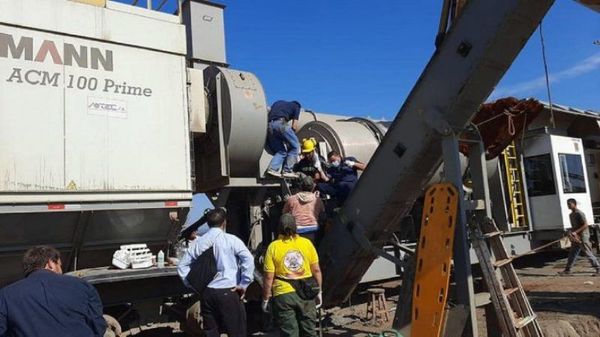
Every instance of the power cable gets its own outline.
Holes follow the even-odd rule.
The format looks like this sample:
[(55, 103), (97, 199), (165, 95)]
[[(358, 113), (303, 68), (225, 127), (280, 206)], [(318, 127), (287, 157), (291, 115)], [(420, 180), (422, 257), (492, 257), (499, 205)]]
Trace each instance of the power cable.
[(553, 107), (552, 99), (551, 94), (550, 84), (548, 68), (546, 53), (545, 46), (545, 42), (544, 38), (542, 25), (542, 21), (540, 21), (539, 30), (539, 35), (540, 35), (542, 55), (544, 67), (546, 87), (547, 89), (548, 102), (550, 107), (550, 122), (553, 128), (556, 128), (555, 123)]

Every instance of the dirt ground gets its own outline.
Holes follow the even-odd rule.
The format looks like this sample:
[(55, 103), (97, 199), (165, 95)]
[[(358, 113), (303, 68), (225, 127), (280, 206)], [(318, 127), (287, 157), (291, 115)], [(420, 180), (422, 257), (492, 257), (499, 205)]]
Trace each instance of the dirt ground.
[[(588, 262), (584, 257), (579, 260), (572, 276), (558, 276), (557, 272), (563, 269), (566, 262), (566, 252), (543, 253), (523, 258), (517, 262), (515, 266), (534, 310), (537, 314), (546, 337), (600, 337), (600, 277), (594, 277)], [(382, 332), (390, 329), (398, 298), (398, 279), (378, 284), (373, 284), (358, 288), (350, 301), (342, 306), (326, 310), (323, 315), (324, 336), (379, 336)], [(366, 287), (385, 288), (390, 321), (372, 325), (366, 319)], [(127, 331), (126, 336), (134, 335), (139, 337), (186, 336), (179, 328), (178, 323), (151, 325)], [(481, 337), (487, 336), (484, 310), (478, 307), (478, 324)], [(278, 336), (276, 332), (269, 331), (253, 335), (257, 336)]]

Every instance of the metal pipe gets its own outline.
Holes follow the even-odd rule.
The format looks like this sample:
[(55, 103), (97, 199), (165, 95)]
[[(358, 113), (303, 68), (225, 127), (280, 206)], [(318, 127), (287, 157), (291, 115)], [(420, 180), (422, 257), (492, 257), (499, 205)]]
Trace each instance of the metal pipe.
[(160, 11), (164, 5), (165, 5), (168, 0), (162, 0), (162, 1), (156, 9), (158, 11)]

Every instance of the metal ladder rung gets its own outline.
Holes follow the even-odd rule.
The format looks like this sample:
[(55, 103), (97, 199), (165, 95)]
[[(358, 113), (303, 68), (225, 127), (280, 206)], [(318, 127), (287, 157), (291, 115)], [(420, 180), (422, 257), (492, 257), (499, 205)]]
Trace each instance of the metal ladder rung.
[(516, 323), (515, 324), (515, 328), (520, 329), (529, 324), (535, 321), (537, 317), (538, 316), (534, 314), (534, 315), (518, 319)]

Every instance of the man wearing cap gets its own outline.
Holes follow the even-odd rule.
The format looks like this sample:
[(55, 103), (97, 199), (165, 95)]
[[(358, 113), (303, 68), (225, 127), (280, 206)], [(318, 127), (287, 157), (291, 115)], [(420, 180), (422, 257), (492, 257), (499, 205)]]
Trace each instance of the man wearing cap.
[(294, 178), (298, 176), (293, 171), (294, 166), (297, 161), (300, 149), (299, 141), (295, 133), (297, 129), (301, 106), (297, 101), (287, 101), (279, 100), (272, 104), (268, 116), (267, 148), (273, 156), (266, 173), (271, 176), (289, 178)]
[(283, 213), (290, 213), (294, 217), (297, 227), (297, 233), (315, 243), (317, 238), (317, 234), (319, 229), (319, 222), (323, 222), (325, 208), (322, 201), (314, 192), (315, 185), (312, 178), (308, 176), (304, 176), (300, 182), (300, 187), (301, 191), (295, 194), (287, 199), (283, 209)]
[(300, 161), (294, 166), (294, 171), (302, 173), (307, 176), (311, 177), (315, 182), (327, 182), (329, 178), (322, 168), (321, 160), (316, 150), (317, 141), (313, 138), (309, 138), (307, 139), (303, 139), (301, 149), (302, 153), (302, 157)]

